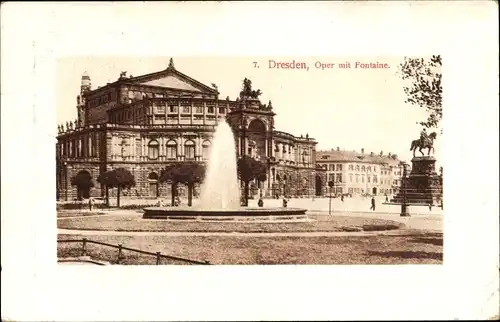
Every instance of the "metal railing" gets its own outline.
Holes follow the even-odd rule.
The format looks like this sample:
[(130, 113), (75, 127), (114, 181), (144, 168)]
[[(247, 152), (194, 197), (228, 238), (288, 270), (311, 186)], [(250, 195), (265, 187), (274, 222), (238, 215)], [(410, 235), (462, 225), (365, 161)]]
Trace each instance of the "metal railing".
[(57, 240), (58, 243), (82, 243), (81, 256), (86, 256), (87, 250), (86, 248), (87, 244), (95, 244), (109, 247), (118, 249), (117, 259), (116, 263), (118, 264), (123, 258), (123, 251), (129, 251), (152, 256), (156, 256), (156, 265), (160, 265), (162, 258), (166, 259), (179, 261), (191, 264), (204, 265), (212, 265), (207, 261), (199, 261), (162, 254), (159, 252), (154, 253), (132, 248), (126, 247), (120, 244), (116, 245), (111, 244), (97, 241), (89, 240), (86, 238), (81, 239), (77, 239)]

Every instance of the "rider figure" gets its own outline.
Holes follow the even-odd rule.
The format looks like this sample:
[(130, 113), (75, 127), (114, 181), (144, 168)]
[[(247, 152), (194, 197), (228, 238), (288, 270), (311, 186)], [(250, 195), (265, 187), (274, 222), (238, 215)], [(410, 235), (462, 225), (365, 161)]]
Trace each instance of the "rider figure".
[(424, 146), (428, 137), (427, 133), (425, 128), (424, 127), (420, 134), (421, 147), (422, 146)]

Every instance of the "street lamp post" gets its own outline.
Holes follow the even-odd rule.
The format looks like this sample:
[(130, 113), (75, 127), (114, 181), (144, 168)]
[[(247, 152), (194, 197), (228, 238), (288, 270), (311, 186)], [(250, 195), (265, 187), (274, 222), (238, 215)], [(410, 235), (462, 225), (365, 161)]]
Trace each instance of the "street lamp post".
[(328, 182), (329, 190), (329, 215), (331, 215), (332, 207), (332, 191), (334, 184), (333, 180)]
[(407, 168), (408, 165), (403, 161), (402, 160), (401, 164), (403, 167), (403, 171), (401, 181), (402, 196), (401, 211), (400, 216), (405, 216), (403, 217), (410, 216), (410, 215), (408, 211), (407, 196)]

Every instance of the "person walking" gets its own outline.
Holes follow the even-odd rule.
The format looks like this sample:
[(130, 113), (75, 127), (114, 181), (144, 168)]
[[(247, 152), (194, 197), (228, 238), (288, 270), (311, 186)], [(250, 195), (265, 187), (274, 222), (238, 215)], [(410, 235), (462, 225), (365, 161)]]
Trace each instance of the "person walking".
[(370, 210), (376, 211), (375, 210), (375, 199), (373, 196), (371, 199), (371, 205)]
[(263, 197), (259, 198), (258, 203), (258, 207), (263, 207), (264, 203), (262, 198)]
[(89, 198), (89, 211), (92, 211), (93, 205), (93, 199), (91, 198)]

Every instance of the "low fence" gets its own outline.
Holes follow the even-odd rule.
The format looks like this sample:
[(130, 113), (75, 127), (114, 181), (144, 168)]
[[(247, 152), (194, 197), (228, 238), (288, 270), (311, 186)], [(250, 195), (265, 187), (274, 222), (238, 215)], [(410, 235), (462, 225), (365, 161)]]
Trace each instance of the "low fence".
[(199, 265), (212, 265), (207, 261), (198, 261), (167, 255), (162, 254), (159, 252), (154, 253), (132, 248), (126, 247), (120, 244), (119, 245), (115, 245), (107, 243), (89, 240), (85, 238), (81, 239), (75, 239), (61, 240), (57, 240), (58, 243), (82, 243), (81, 252), (81, 256), (87, 256), (87, 250), (86, 248), (87, 244), (94, 244), (108, 247), (118, 249), (117, 258), (116, 262), (118, 265), (123, 258), (123, 251), (129, 251), (146, 255), (155, 256), (156, 258), (156, 265), (160, 265), (162, 259), (174, 260), (190, 264)]

